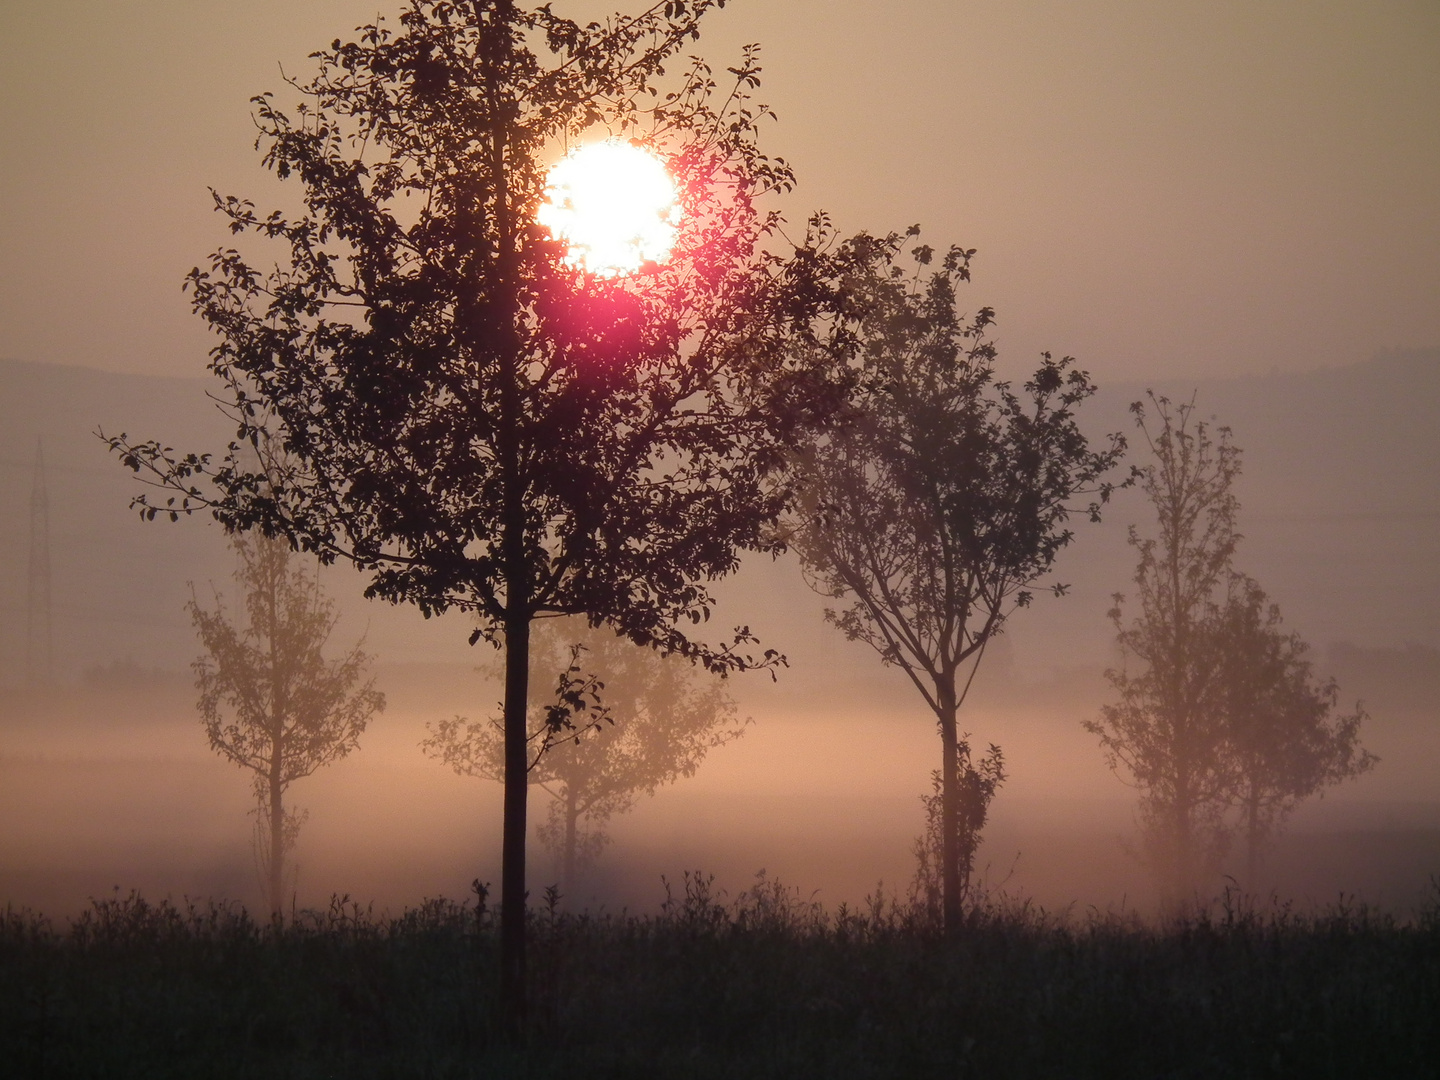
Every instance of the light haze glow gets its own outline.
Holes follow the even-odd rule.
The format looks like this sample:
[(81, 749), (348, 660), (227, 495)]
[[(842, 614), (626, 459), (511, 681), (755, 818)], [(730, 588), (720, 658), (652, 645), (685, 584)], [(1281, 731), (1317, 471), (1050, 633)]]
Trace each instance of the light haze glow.
[(556, 164), (549, 173), (546, 200), (536, 213), (537, 221), (568, 245), (564, 263), (604, 278), (636, 273), (647, 262), (658, 262), (668, 256), (676, 238), (681, 214), (676, 186), (660, 160), (640, 146), (611, 139), (577, 148)]

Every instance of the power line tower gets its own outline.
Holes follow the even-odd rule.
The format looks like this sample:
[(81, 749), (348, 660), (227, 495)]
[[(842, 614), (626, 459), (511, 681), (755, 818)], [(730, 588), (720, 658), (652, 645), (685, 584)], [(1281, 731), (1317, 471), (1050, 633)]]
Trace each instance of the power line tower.
[(48, 495), (46, 488), (42, 441), (38, 437), (30, 500), (30, 524), (26, 620), (27, 636), (26, 669), (29, 684), (49, 683), (52, 675), (53, 645), (51, 623), (51, 573), (49, 543)]

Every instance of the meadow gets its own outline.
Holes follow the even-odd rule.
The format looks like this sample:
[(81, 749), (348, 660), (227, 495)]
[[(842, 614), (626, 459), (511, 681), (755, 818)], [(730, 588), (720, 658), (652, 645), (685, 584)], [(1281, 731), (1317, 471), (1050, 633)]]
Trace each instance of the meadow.
[(483, 890), (465, 904), (437, 899), (390, 918), (337, 896), (325, 910), (296, 911), (280, 926), (257, 920), (238, 904), (150, 902), (133, 892), (98, 900), (63, 928), (30, 911), (7, 910), (0, 924), (0, 1056), (11, 1075), (42, 1077), (676, 1077), (995, 1078), (1435, 1077), (1440, 1059), (1440, 883), (1410, 918), (1344, 902), (1312, 913), (1254, 904), (1232, 890), (1186, 919), (1162, 925), (1119, 913), (1057, 916), (1026, 903), (994, 898), (971, 905), (964, 930), (947, 942), (923, 907), (883, 894), (832, 911), (765, 876), (731, 897), (703, 874), (664, 884), (665, 899), (655, 915), (568, 913), (552, 890), (534, 907), (528, 1035), (520, 1044), (503, 1038), (493, 1019), (498, 938)]

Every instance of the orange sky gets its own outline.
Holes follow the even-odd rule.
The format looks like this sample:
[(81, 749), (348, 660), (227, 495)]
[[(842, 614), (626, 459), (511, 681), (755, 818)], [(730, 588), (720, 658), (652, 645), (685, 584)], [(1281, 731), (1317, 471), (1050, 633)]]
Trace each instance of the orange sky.
[[(1364, 359), (1378, 348), (1440, 345), (1440, 8), (1431, 1), (1369, 3), (1302, 0), (1087, 0), (915, 0), (886, 4), (846, 0), (735, 0), (714, 18), (699, 48), (720, 70), (747, 40), (765, 45), (766, 97), (780, 113), (767, 147), (795, 162), (802, 182), (788, 209), (797, 222), (815, 207), (830, 209), (843, 229), (883, 230), (922, 221), (932, 242), (979, 247), (972, 303), (997, 306), (1002, 350), (1017, 365), (1043, 349), (1077, 354), (1102, 380), (1317, 368)], [(248, 96), (269, 88), (285, 94), (279, 71), (306, 72), (308, 51), (375, 15), (374, 0), (55, 0), (0, 9), (0, 356), (156, 374), (199, 374), (209, 342), (179, 291), (182, 274), (226, 239), (206, 186), (264, 199), (267, 181), (251, 148)], [(588, 18), (611, 5), (559, 2), (556, 9)]]

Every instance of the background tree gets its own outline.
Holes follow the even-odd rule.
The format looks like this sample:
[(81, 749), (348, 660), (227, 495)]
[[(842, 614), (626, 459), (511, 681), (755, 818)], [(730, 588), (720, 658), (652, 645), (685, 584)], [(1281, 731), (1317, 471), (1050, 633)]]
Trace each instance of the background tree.
[[(303, 104), (290, 116), (265, 95), (254, 100), (265, 165), (303, 187), (305, 211), (262, 213), (239, 197), (215, 197), (233, 232), (281, 244), (283, 256), (269, 274), (230, 248), (188, 276), (194, 307), (219, 336), (209, 367), (224, 383), (239, 437), (222, 461), (117, 437), (111, 447), (170, 493), (139, 505), (147, 517), (209, 508), (228, 529), (281, 534), (324, 559), (347, 558), (370, 575), (367, 595), (417, 604), (427, 616), (457, 607), (479, 615), (479, 636), (504, 644), (506, 753), (501, 900), (501, 1003), (512, 1031), (524, 1018), (528, 651), (531, 620), (547, 613), (579, 613), (632, 639), (722, 670), (762, 666), (775, 658), (747, 655), (743, 627), (726, 643), (694, 636), (713, 606), (705, 583), (736, 568), (738, 549), (770, 549), (782, 495), (768, 485), (792, 423), (802, 416), (807, 379), (784, 360), (780, 323), (803, 309), (805, 259), (783, 264), (762, 249), (776, 222), (755, 201), (792, 183), (788, 167), (757, 150), (756, 130), (768, 112), (750, 99), (760, 69), (750, 48), (721, 89), (700, 60), (671, 77), (665, 70), (697, 32), (713, 0), (658, 3), (645, 12), (581, 26), (542, 7), (527, 11), (506, 0), (410, 0), (394, 29), (381, 21), (314, 54), (319, 74), (294, 86)], [(669, 259), (624, 277), (588, 273), (536, 219), (550, 163), (571, 142), (609, 135), (637, 140), (663, 156), (680, 189), (681, 227)], [(288, 456), (282, 468), (255, 470), (238, 447), (271, 441)]]
[(1309, 647), (1296, 632), (1285, 632), (1280, 610), (1251, 578), (1234, 574), (1217, 630), (1221, 637), (1220, 704), (1225, 719), (1227, 751), (1233, 764), (1236, 786), (1233, 798), (1246, 848), (1247, 886), (1257, 888), (1260, 854), (1277, 829), (1300, 802), (1329, 786), (1371, 770), (1379, 759), (1359, 746), (1359, 728), (1366, 715), (1358, 705), (1353, 712), (1335, 715), (1340, 693), (1335, 680), (1318, 681), (1308, 658)]
[[(743, 735), (745, 722), (737, 720), (736, 706), (719, 677), (698, 671), (679, 657), (664, 657), (603, 629), (588, 629), (577, 619), (546, 620), (535, 627), (531, 645), (531, 781), (552, 796), (547, 818), (538, 831), (539, 838), (559, 859), (563, 887), (573, 894), (580, 872), (610, 843), (604, 828), (612, 817), (630, 811), (641, 795), (652, 795), (660, 787), (695, 773), (708, 751)], [(504, 730), (498, 720), (471, 723), (459, 717), (432, 725), (424, 747), (462, 774), (500, 781), (503, 777)], [(572, 687), (583, 668), (585, 679), (594, 679), (602, 712), (590, 710), (591, 721), (553, 737), (554, 721), (544, 702), (547, 686)], [(498, 663), (488, 673), (499, 677)]]
[(1246, 835), (1250, 883), (1254, 883), (1259, 847), (1296, 804), (1325, 786), (1370, 769), (1376, 760), (1357, 746), (1362, 711), (1332, 718), (1339, 694), (1334, 682), (1317, 683), (1300, 636), (1283, 631), (1280, 613), (1254, 581), (1233, 569), (1239, 503), (1231, 489), (1242, 464), (1228, 428), (1215, 428), (1195, 418), (1194, 401), (1180, 405), (1151, 394), (1160, 429), (1152, 434), (1141, 402), (1131, 407), (1154, 460), (1142, 470), (1141, 486), (1157, 515), (1158, 536), (1143, 538), (1133, 526), (1128, 541), (1140, 554), (1135, 577), (1140, 612), (1127, 626), (1120, 595), (1110, 613), (1126, 663), (1105, 673), (1120, 698), (1084, 726), (1099, 737), (1109, 765), (1140, 788), (1144, 854), (1160, 881), (1163, 907), (1174, 912), (1194, 898), (1208, 874), (1215, 873), (1238, 824)]
[[(982, 308), (968, 324), (956, 312), (956, 284), (968, 279), (970, 252), (953, 247), (932, 270), (933, 252), (923, 245), (912, 250), (913, 271), (907, 271), (901, 249), (919, 229), (881, 239), (860, 235), (834, 253), (846, 305), (840, 318), (817, 332), (812, 346), (849, 377), (849, 408), (842, 424), (808, 444), (795, 460), (796, 509), (786, 535), (799, 554), (813, 589), (846, 605), (826, 610), (826, 618), (855, 640), (864, 641), (905, 672), (937, 718), (942, 746), (941, 782), (943, 915), (947, 931), (958, 927), (969, 862), (986, 803), (1003, 775), (997, 750), (975, 770), (962, 754), (956, 714), (985, 647), (1015, 608), (1029, 605), (1034, 585), (1074, 536), (1066, 524), (1082, 492), (1097, 496), (1083, 511), (1094, 521), (1112, 486), (1099, 480), (1123, 453), (1123, 439), (1116, 435), (1104, 451), (1093, 451), (1075, 421), (1074, 409), (1094, 393), (1094, 386), (1069, 358), (1056, 362), (1048, 354), (1020, 393), (994, 378), (995, 347), (985, 337), (994, 312)], [(979, 807), (962, 810), (966, 791), (982, 793)], [(959, 681), (967, 661), (973, 665), (963, 687)]]
[(341, 659), (328, 662), (322, 654), (337, 620), (332, 602), (323, 596), (315, 567), (306, 567), (284, 540), (237, 536), (231, 541), (239, 562), (234, 577), (244, 599), (245, 619), (241, 624), (230, 620), (217, 593), (214, 610), (203, 609), (194, 598), (187, 606), (205, 651), (193, 664), (200, 693), (198, 706), (211, 748), (252, 773), (257, 805), (257, 850), (273, 918), (282, 912), (284, 859), (293, 846), (306, 815), (285, 806), (285, 794), (291, 784), (353, 751), (370, 720), (384, 708), (384, 697), (365, 676), (370, 659), (357, 644)]
[(1224, 816), (1235, 788), (1234, 763), (1224, 750), (1227, 734), (1218, 703), (1220, 666), (1217, 596), (1228, 580), (1236, 544), (1238, 502), (1231, 488), (1240, 471), (1240, 454), (1227, 427), (1216, 429), (1194, 417), (1194, 402), (1177, 405), (1151, 394), (1151, 400), (1161, 427), (1152, 434), (1141, 402), (1130, 407), (1152, 456), (1141, 472), (1140, 488), (1155, 511), (1158, 535), (1144, 538), (1133, 525), (1127, 539), (1140, 555), (1134, 577), (1139, 612), (1128, 626), (1124, 621), (1124, 597), (1117, 593), (1110, 613), (1125, 663), (1105, 673), (1120, 700), (1101, 709), (1102, 721), (1086, 721), (1085, 728), (1099, 737), (1110, 768), (1127, 773), (1141, 792), (1140, 813), (1145, 857), (1160, 879), (1163, 905), (1170, 910), (1187, 901), (1223, 855), (1229, 838)]

